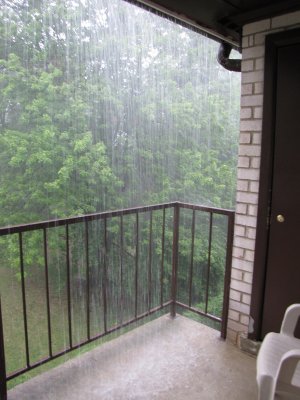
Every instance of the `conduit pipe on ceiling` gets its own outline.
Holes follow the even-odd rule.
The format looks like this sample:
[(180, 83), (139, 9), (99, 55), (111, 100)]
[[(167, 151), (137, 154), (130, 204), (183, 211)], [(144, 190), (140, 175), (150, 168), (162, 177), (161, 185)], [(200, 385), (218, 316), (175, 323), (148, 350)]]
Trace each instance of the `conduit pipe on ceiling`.
[(229, 56), (233, 47), (230, 44), (225, 42), (221, 42), (218, 53), (217, 59), (220, 65), (221, 65), (226, 69), (230, 71), (241, 72), (241, 60), (239, 59), (230, 59)]

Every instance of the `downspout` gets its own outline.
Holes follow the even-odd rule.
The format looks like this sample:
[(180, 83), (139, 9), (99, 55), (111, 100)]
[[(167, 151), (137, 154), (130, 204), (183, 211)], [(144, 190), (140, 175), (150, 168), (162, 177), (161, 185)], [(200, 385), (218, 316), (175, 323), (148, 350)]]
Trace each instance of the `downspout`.
[(221, 42), (218, 53), (217, 59), (220, 65), (221, 65), (226, 69), (230, 71), (241, 72), (241, 60), (239, 59), (229, 59), (229, 56), (233, 47), (230, 44), (225, 42)]

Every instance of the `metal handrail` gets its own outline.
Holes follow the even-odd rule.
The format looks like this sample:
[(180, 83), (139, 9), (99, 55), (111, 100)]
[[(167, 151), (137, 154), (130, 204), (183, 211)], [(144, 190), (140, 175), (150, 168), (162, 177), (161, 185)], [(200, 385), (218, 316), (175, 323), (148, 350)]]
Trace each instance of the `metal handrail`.
[[(172, 202), (159, 204), (98, 213), (80, 216), (32, 223), (0, 228), (0, 236), (17, 235), (19, 240), (19, 251), (24, 333), (25, 343), (26, 366), (7, 375), (5, 369), (5, 357), (3, 333), (3, 324), (0, 305), (0, 399), (6, 400), (6, 381), (14, 378), (60, 356), (142, 319), (169, 306), (171, 315), (175, 318), (177, 306), (221, 323), (221, 337), (226, 338), (226, 332), (229, 294), (234, 218), (234, 211), (179, 202)], [(123, 267), (124, 233), (123, 218), (127, 215), (135, 215), (135, 233), (136, 249), (134, 259), (134, 317), (124, 321), (122, 312), (120, 324), (113, 326), (109, 326), (107, 316), (108, 299), (107, 294), (107, 268), (108, 230), (107, 223), (108, 219), (119, 218), (119, 224), (121, 291), (121, 309), (123, 304)], [(32, 231), (41, 231), (43, 236), (46, 304), (48, 335), (48, 357), (32, 363), (30, 359), (29, 337), (28, 329), (25, 278), (24, 267), (23, 233)], [(48, 269), (48, 240), (47, 236), (48, 228), (65, 227), (64, 235), (66, 258), (67, 284), (68, 338), (68, 347), (57, 353), (53, 353), (51, 331), (50, 301)], [(72, 326), (72, 315), (70, 247), (70, 240), (69, 225), (83, 223), (85, 227), (84, 232), (84, 243), (86, 255), (86, 279), (87, 284), (86, 295), (86, 339), (78, 343), (73, 343)], [(95, 220), (104, 220), (104, 233), (102, 297), (104, 330), (92, 336), (90, 326), (89, 257), (89, 234), (88, 223)], [(212, 233), (213, 214), (220, 214), (227, 217), (227, 238), (223, 304), (222, 318), (208, 313), (209, 289), (209, 284), (211, 264)], [(208, 261), (205, 298), (205, 309), (201, 310), (192, 306), (191, 293), (193, 282), (193, 272), (195, 237), (195, 212), (206, 212), (209, 216), (209, 228)], [(189, 269), (188, 300), (187, 304), (177, 299), (178, 275), (178, 265), (180, 249), (179, 233), (180, 227), (180, 209), (188, 209), (192, 211), (192, 222), (191, 231), (192, 236), (191, 261)], [(138, 312), (138, 291), (139, 275), (138, 270), (140, 261), (139, 246), (139, 217), (140, 213), (149, 213), (148, 259), (147, 266), (147, 277), (148, 281), (147, 294), (147, 310), (143, 312)], [(152, 305), (152, 279), (153, 223), (152, 219), (153, 211), (162, 210), (161, 241), (162, 250), (159, 281), (160, 299), (160, 305)], [(166, 209), (173, 209), (173, 234), (171, 283), (170, 298), (165, 301), (163, 296), (165, 272), (164, 268), (165, 258)]]
[(178, 201), (156, 204), (154, 205), (142, 206), (110, 211), (88, 214), (80, 216), (69, 217), (31, 223), (0, 227), (0, 236), (3, 236), (21, 232), (25, 232), (40, 229), (63, 226), (87, 221), (88, 222), (93, 220), (109, 218), (131, 214), (146, 212), (175, 207), (176, 206), (182, 208), (215, 213), (229, 216), (234, 214), (234, 211), (230, 209), (225, 209), (192, 204)]

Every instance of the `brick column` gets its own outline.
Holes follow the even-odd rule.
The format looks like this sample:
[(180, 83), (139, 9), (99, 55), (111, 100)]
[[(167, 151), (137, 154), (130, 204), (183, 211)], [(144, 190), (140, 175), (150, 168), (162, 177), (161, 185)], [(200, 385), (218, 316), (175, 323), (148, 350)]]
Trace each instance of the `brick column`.
[(300, 27), (300, 12), (292, 13), (252, 23), (244, 26), (242, 48), (241, 104), (240, 117), (240, 129), (237, 188), (236, 218), (235, 225), (231, 284), (227, 338), (236, 343), (239, 334), (251, 331), (250, 305), (251, 301), (253, 265), (254, 257), (256, 230), (260, 167), (261, 142), (263, 110), (263, 96), (265, 35), (292, 28)]

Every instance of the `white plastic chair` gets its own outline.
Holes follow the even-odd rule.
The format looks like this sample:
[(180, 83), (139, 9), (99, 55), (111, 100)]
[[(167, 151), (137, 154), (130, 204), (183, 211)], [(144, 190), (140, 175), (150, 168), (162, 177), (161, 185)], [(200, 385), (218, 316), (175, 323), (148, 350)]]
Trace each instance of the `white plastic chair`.
[(300, 314), (300, 304), (295, 304), (288, 307), (285, 313), (280, 333), (268, 333), (263, 340), (257, 359), (257, 370), (258, 396), (259, 400), (288, 399), (300, 399), (300, 339), (295, 338), (294, 333)]

